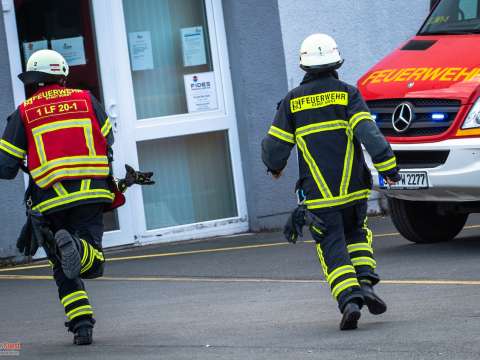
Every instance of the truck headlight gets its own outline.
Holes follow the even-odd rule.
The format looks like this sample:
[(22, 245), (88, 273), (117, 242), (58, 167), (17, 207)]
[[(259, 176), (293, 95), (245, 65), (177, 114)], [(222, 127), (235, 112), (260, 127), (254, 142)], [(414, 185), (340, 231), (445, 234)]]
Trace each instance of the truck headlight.
[(466, 129), (479, 128), (480, 126), (480, 97), (475, 103), (468, 114), (462, 126), (462, 129)]

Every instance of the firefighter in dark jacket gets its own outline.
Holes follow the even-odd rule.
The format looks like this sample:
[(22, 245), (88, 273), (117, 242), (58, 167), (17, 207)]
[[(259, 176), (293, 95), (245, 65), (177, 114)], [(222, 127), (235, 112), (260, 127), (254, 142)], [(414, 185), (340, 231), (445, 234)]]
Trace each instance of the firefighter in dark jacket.
[(36, 93), (20, 105), (14, 113), (9, 116), (7, 126), (0, 142), (0, 178), (13, 180), (26, 158), (30, 180), (27, 200), (31, 210), (41, 214), (48, 221), (52, 234), (51, 238), (57, 255), (48, 254), (52, 263), (54, 278), (58, 287), (60, 301), (65, 310), (68, 329), (74, 333), (74, 343), (80, 345), (92, 343), (93, 309), (81, 278), (95, 278), (103, 275), (104, 259), (102, 245), (104, 208), (112, 203), (114, 196), (107, 182), (110, 173), (111, 147), (114, 141), (111, 124), (107, 115), (97, 100), (87, 91), (65, 88), (65, 81), (70, 69), (61, 54), (51, 50), (40, 50), (31, 56), (27, 64), (27, 71), (18, 76), (23, 82), (37, 87)]
[(300, 85), (288, 93), (280, 103), (272, 125), (262, 143), (262, 159), (274, 178), (280, 177), (293, 147), (297, 145), (299, 152), (299, 180), (297, 184), (297, 193), (302, 206), (295, 210), (284, 229), (289, 241), (295, 242), (304, 224), (308, 225), (315, 240), (318, 256), (326, 279), (343, 315), (340, 325), (341, 330), (355, 329), (361, 314), (360, 310), (365, 303), (372, 314), (380, 314), (386, 311), (386, 304), (374, 293), (373, 288), (379, 281), (373, 255), (372, 234), (367, 225), (367, 202), (372, 186), (371, 175), (363, 156), (361, 143), (370, 155), (377, 170), (391, 185), (400, 179), (395, 157), (390, 147), (372, 119), (369, 109), (356, 88), (339, 80), (336, 70), (343, 62), (334, 39), (324, 34), (315, 34), (306, 38), (302, 44), (300, 54), (300, 66), (307, 73)]

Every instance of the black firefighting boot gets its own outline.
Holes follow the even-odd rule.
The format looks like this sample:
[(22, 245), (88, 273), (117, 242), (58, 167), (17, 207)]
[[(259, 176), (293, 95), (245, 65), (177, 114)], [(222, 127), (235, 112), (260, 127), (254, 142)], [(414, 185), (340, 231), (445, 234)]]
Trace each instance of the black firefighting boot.
[(92, 344), (93, 340), (93, 328), (96, 320), (89, 318), (91, 319), (84, 319), (77, 321), (74, 325), (66, 324), (68, 327), (70, 332), (74, 333), (73, 344), (78, 345), (88, 345)]
[(378, 315), (385, 313), (387, 309), (387, 305), (374, 291), (372, 283), (370, 280), (362, 279), (360, 282), (366, 304), (371, 314)]
[(55, 235), (55, 241), (57, 245), (61, 260), (62, 269), (66, 277), (70, 279), (75, 279), (79, 277), (81, 268), (81, 256), (79, 250), (80, 243), (79, 245), (76, 240), (68, 231), (62, 229), (57, 231)]
[(357, 328), (358, 322), (361, 316), (361, 310), (360, 312), (361, 307), (359, 305), (356, 301), (349, 301), (345, 306), (342, 312), (343, 314), (340, 325), (340, 330), (353, 330)]

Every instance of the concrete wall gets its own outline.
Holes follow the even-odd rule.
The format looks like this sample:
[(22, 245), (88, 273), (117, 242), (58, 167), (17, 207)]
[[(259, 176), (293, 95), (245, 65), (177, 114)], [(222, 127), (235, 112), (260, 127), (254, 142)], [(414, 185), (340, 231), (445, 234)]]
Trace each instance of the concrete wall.
[(297, 177), (297, 167), (296, 158), (293, 153), (284, 177), (274, 182), (267, 174), (260, 156), (260, 144), (268, 129), (274, 116), (277, 102), (288, 92), (284, 53), (277, 0), (222, 0), (224, 13), (238, 125), (239, 129), (243, 168), (245, 176), (248, 208), (252, 231), (283, 226), (287, 214), (295, 207), (294, 185)]
[[(23, 177), (20, 175), (13, 181), (0, 180), (0, 259), (17, 255), (15, 244), (17, 237), (25, 220), (25, 210), (22, 204), (25, 187), (24, 189)], [(14, 108), (13, 92), (11, 86), (11, 80), (4, 26), (3, 16), (0, 16), (0, 82), (2, 85), (0, 95), (0, 133), (3, 133), (6, 123), (6, 119), (9, 114), (13, 112)]]

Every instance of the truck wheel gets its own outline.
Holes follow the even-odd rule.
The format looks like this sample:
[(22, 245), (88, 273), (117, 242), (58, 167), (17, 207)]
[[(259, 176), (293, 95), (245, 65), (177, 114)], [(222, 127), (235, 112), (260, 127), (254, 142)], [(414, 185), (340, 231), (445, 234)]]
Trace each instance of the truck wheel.
[(417, 243), (432, 243), (452, 240), (463, 229), (469, 214), (457, 214), (453, 213), (445, 214), (439, 214), (435, 203), (411, 201), (389, 198), (389, 204), (392, 220), (395, 226), (402, 236), (408, 240)]

